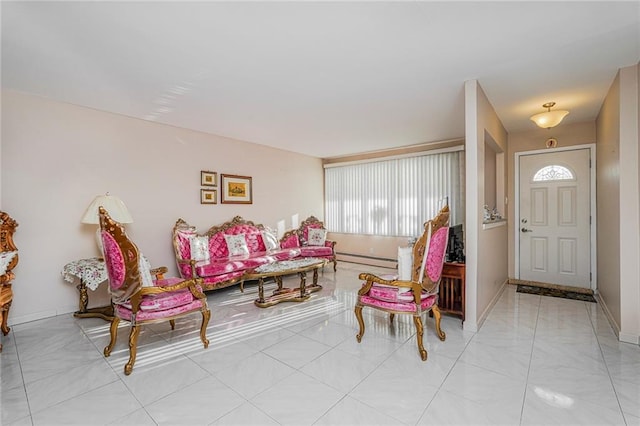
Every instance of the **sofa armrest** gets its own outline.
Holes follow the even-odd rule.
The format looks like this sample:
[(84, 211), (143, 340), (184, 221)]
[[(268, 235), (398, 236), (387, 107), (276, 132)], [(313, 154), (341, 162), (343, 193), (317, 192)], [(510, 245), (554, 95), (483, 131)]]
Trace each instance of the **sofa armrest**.
[(326, 240), (325, 238), (325, 246), (327, 247), (331, 247), (333, 252), (335, 249), (336, 241), (332, 240)]
[(150, 269), (151, 276), (155, 276), (156, 281), (157, 280), (164, 279), (164, 274), (168, 272), (168, 268), (164, 266), (159, 267)]
[(194, 259), (177, 259), (178, 266), (183, 265), (181, 264), (186, 264), (190, 265), (191, 273), (191, 278), (200, 278), (196, 271), (195, 264), (196, 266), (197, 261)]

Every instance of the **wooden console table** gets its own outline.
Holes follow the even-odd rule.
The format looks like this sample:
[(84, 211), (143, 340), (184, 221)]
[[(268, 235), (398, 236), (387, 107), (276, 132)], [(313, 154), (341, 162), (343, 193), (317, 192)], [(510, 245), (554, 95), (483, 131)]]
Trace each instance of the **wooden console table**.
[(464, 322), (465, 316), (465, 263), (445, 263), (443, 268), (441, 281), (439, 291), (439, 301), (438, 305), (441, 312), (459, 315)]

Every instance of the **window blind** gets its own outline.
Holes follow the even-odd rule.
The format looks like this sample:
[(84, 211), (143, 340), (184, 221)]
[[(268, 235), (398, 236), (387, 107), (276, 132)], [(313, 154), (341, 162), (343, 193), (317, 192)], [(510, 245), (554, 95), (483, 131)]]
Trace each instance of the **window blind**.
[(448, 199), (451, 215), (450, 224), (461, 223), (464, 210), (461, 184), (465, 181), (461, 173), (464, 159), (462, 151), (426, 155), (335, 166), (325, 169), (325, 224), (330, 232), (393, 236), (419, 236), (422, 232), (424, 223), (435, 215)]

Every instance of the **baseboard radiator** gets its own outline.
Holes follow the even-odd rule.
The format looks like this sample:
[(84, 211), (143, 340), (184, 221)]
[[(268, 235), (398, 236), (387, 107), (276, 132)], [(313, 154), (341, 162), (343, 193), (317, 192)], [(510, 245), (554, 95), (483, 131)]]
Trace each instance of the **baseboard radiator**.
[(386, 268), (397, 269), (398, 264), (397, 259), (393, 259), (352, 253), (336, 252), (336, 256), (338, 261), (342, 261)]

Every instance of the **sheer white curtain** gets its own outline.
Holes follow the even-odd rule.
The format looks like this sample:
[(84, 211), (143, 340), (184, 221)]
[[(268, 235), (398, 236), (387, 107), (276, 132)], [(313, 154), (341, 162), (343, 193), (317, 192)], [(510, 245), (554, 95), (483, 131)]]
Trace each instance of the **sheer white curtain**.
[(394, 236), (416, 236), (422, 233), (422, 224), (433, 217), (444, 204), (447, 198), (451, 211), (451, 224), (462, 223), (464, 209), (461, 185), (464, 181), (461, 171), (463, 161), (463, 151), (457, 151), (434, 154), (342, 165), (327, 165), (325, 171), (325, 224), (331, 232)]

